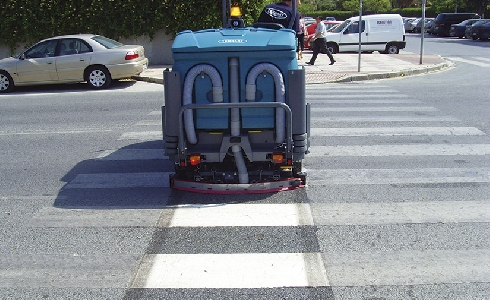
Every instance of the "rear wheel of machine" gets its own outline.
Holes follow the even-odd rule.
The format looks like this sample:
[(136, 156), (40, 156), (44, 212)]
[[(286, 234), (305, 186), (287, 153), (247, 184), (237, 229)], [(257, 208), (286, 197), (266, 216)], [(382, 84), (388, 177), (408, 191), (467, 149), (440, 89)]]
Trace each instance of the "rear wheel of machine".
[(304, 185), (306, 185), (306, 172), (303, 172), (302, 169), (302, 162), (293, 162), (293, 177), (299, 178), (301, 180), (301, 184)]

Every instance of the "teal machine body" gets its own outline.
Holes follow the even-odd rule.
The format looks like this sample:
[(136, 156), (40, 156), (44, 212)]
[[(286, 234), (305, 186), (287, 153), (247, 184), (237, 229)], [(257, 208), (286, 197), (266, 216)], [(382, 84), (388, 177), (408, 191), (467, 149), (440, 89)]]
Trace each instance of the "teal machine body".
[[(294, 31), (285, 28), (277, 29), (258, 27), (208, 29), (200, 31), (183, 31), (176, 36), (172, 49), (174, 62), (172, 69), (164, 72), (165, 95), (165, 105), (162, 109), (165, 152), (175, 162), (175, 175), (171, 177), (171, 186), (187, 190), (196, 190), (195, 184), (215, 185), (205, 189), (219, 192), (235, 184), (253, 190), (253, 185), (268, 182), (279, 182), (289, 178), (300, 178), (299, 184), (304, 186), (306, 174), (301, 171), (301, 163), (308, 150), (309, 107), (305, 101), (305, 73), (303, 68), (299, 68), (296, 58), (296, 36)], [(298, 185), (297, 180), (289, 185)]]

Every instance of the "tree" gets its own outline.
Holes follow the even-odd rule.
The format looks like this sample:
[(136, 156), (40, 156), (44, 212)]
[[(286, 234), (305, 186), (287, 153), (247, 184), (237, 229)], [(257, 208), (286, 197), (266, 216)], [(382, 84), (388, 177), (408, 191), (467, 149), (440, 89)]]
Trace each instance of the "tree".
[[(364, 0), (362, 1), (363, 7), (363, 12), (367, 11), (377, 13), (381, 11), (386, 11), (390, 9), (391, 9), (391, 5), (390, 0)], [(359, 0), (348, 0), (343, 3), (343, 8), (346, 10), (355, 11), (359, 11)]]

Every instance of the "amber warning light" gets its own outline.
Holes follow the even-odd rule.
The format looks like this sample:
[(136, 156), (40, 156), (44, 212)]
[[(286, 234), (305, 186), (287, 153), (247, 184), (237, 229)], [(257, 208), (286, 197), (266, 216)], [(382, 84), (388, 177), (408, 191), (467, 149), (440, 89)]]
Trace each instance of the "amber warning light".
[(241, 16), (241, 12), (240, 7), (236, 6), (232, 7), (231, 8), (230, 16), (234, 18), (242, 17)]
[(232, 6), (230, 10), (230, 18), (228, 21), (228, 27), (233, 28), (241, 28), (245, 27), (244, 22), (241, 16), (242, 16), (240, 7), (236, 6)]

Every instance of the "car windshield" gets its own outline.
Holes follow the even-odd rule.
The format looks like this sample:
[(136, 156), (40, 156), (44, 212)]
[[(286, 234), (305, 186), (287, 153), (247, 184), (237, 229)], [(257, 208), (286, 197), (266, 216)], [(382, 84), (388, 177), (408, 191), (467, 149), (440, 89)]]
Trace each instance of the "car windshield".
[(331, 30), (331, 32), (338, 33), (342, 32), (351, 22), (350, 20), (346, 20), (337, 27)]
[(117, 48), (123, 46), (123, 44), (111, 39), (101, 36), (95, 36), (91, 39), (97, 42), (106, 48), (109, 49)]

